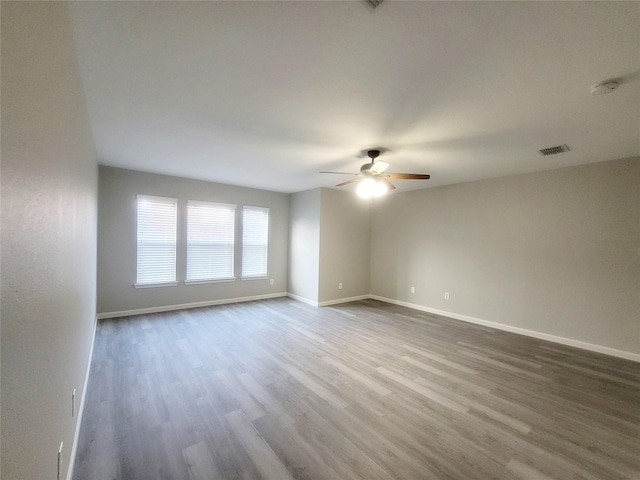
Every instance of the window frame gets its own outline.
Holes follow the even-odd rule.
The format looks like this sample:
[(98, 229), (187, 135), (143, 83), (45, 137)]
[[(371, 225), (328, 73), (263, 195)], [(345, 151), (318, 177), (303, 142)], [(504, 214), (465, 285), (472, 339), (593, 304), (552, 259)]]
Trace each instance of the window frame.
[[(178, 255), (178, 198), (141, 194), (136, 194), (136, 201), (136, 280), (134, 284), (134, 288), (150, 288), (172, 286), (178, 286), (178, 281), (177, 263)], [(159, 281), (140, 281), (141, 247), (144, 243), (144, 239), (141, 238), (141, 209), (140, 209), (142, 201), (162, 203), (173, 206), (173, 218), (168, 220), (173, 222), (173, 238), (171, 242), (166, 243), (173, 246), (173, 280), (164, 279)]]
[[(184, 285), (192, 285), (214, 283), (232, 282), (237, 279), (236, 274), (237, 224), (237, 205), (225, 203), (199, 200), (188, 199), (186, 203), (185, 226), (185, 241), (184, 256), (185, 260)], [(231, 270), (231, 276), (226, 276), (202, 278), (189, 278), (189, 264), (191, 240), (190, 231), (190, 206), (217, 207), (221, 207), (233, 213), (233, 219), (231, 227), (232, 236), (230, 262)]]
[[(241, 260), (240, 264), (241, 268), (241, 280), (260, 280), (269, 278), (269, 252), (271, 232), (271, 211), (270, 207), (266, 207), (249, 205), (242, 205), (242, 215), (240, 220), (242, 232), (240, 249), (241, 253)], [(256, 211), (266, 212), (267, 218), (266, 228), (267, 230), (266, 235), (265, 254), (265, 272), (257, 275), (245, 275), (245, 248), (246, 244), (245, 239), (245, 210)], [(262, 244), (258, 244), (259, 247)]]

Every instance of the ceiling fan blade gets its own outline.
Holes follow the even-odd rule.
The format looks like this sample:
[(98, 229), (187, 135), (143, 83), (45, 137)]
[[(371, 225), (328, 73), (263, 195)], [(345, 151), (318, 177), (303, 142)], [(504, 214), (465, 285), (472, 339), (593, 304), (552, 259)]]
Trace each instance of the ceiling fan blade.
[(336, 185), (338, 187), (354, 183), (358, 182), (362, 180), (361, 178), (354, 178), (356, 179), (349, 180)]
[(342, 187), (346, 185), (348, 185), (352, 183), (356, 183), (363, 179), (360, 178), (355, 178), (352, 180), (348, 180), (345, 182), (340, 183), (335, 187)]
[(431, 175), (427, 174), (421, 174), (401, 173), (391, 173), (384, 175), (389, 178), (396, 179), (429, 179)]
[(369, 170), (370, 173), (378, 175), (382, 173), (389, 167), (389, 163), (382, 161), (378, 161), (374, 163), (373, 164)]
[(345, 172), (327, 171), (321, 171), (318, 173), (335, 174), (352, 175), (357, 175), (357, 174)]
[(382, 182), (383, 183), (387, 186), (388, 190), (392, 190), (396, 188), (394, 185), (385, 178), (383, 177), (378, 177), (378, 181)]

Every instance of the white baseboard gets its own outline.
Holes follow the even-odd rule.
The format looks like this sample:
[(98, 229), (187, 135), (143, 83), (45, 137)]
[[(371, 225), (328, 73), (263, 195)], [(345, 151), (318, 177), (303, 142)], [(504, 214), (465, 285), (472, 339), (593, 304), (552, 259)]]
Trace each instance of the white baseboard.
[(68, 480), (72, 480), (80, 431), (82, 422), (89, 379), (97, 328), (97, 315), (93, 327), (93, 334), (89, 352), (88, 361), (79, 407), (75, 413), (76, 417), (76, 426), (69, 458), (69, 466), (66, 479)]
[(437, 315), (511, 332), (595, 352), (633, 361), (640, 362), (640, 354), (625, 351), (531, 330), (469, 316), (427, 307), (420, 305), (371, 294), (319, 302), (287, 292), (278, 293), (207, 301), (183, 304), (101, 313), (97, 315), (97, 319), (103, 319), (144, 314), (155, 313), (201, 307), (259, 300), (286, 296), (313, 306), (320, 307), (367, 299), (373, 299), (414, 309)]
[(640, 362), (640, 354), (620, 350), (576, 340), (535, 331), (508, 325), (485, 320), (473, 317), (440, 310), (376, 295), (368, 295), (369, 298), (418, 310), (467, 322), (482, 325), (501, 330), (528, 336), (578, 348), (608, 355), (633, 361)]
[(365, 294), (367, 295), (362, 295), (337, 299), (320, 302), (319, 301), (317, 305), (321, 307), (326, 306), (345, 303), (371, 298), (369, 294)]
[(97, 316), (98, 319), (104, 319), (153, 313), (157, 313), (171, 311), (194, 308), (218, 305), (243, 302), (268, 299), (287, 296), (287, 292), (278, 292), (280, 293), (267, 294), (243, 297), (238, 297), (183, 304), (144, 308), (120, 311), (99, 313)]
[(287, 296), (294, 299), (308, 304), (314, 306), (318, 307), (319, 305), (317, 301), (311, 300), (304, 297), (299, 296), (292, 293), (287, 293)]
[(294, 299), (308, 304), (316, 307), (320, 307), (351, 302), (371, 298), (369, 294), (362, 295), (350, 297), (347, 297), (336, 299), (320, 302), (308, 299), (291, 293), (287, 293), (287, 296)]

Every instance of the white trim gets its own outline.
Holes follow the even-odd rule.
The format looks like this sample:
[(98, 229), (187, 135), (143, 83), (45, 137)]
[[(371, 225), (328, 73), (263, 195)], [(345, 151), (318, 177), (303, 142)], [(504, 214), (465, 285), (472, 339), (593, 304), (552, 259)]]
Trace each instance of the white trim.
[(317, 307), (319, 306), (317, 301), (311, 300), (304, 297), (299, 296), (289, 292), (288, 291), (287, 296), (294, 299), (308, 304)]
[(365, 294), (367, 295), (362, 295), (342, 298), (331, 300), (321, 302), (317, 302), (319, 307), (328, 306), (336, 304), (341, 304), (361, 300), (367, 299), (371, 298), (369, 294)]
[(207, 284), (216, 283), (235, 282), (237, 279), (237, 277), (232, 277), (228, 278), (216, 279), (194, 280), (185, 280), (183, 283), (186, 285), (190, 285)]
[(164, 287), (175, 286), (179, 285), (177, 281), (173, 282), (152, 283), (144, 284), (139, 284), (137, 283), (132, 286), (137, 289), (144, 289), (149, 288)]
[[(320, 307), (366, 299), (373, 299), (422, 311), (467, 322), (557, 343), (633, 361), (640, 362), (640, 354), (634, 353), (576, 340), (517, 327), (441, 310), (371, 294), (319, 302), (302, 297), (289, 292), (279, 292), (279, 293), (259, 295), (246, 297), (239, 297), (201, 302), (138, 309), (103, 313), (97, 314), (97, 319), (103, 319), (169, 311), (258, 300), (281, 297), (288, 297), (316, 307)], [(84, 393), (82, 400), (84, 403)]]
[(72, 480), (75, 463), (77, 449), (82, 420), (90, 373), (96, 334), (97, 332), (97, 314), (93, 327), (93, 332), (91, 344), (89, 352), (88, 361), (84, 383), (82, 390), (82, 395), (79, 407), (75, 413), (76, 417), (76, 425), (69, 460), (69, 466), (66, 479), (68, 480)]
[(287, 296), (294, 299), (308, 304), (316, 307), (320, 307), (351, 302), (361, 300), (372, 298), (368, 294), (351, 297), (347, 297), (320, 302), (308, 299), (304, 297), (299, 296), (289, 292)]
[(238, 297), (183, 304), (152, 307), (120, 311), (99, 313), (97, 316), (98, 320), (104, 319), (129, 316), (153, 313), (157, 313), (171, 311), (194, 308), (234, 303), (253, 301), (287, 296), (287, 292), (278, 292), (280, 293), (267, 294), (243, 297)]
[(640, 362), (640, 354), (625, 351), (558, 336), (517, 327), (485, 320), (473, 317), (440, 310), (376, 295), (369, 295), (369, 298), (418, 310), (463, 321), (523, 335), (591, 351), (625, 359), (637, 362)]
[(259, 275), (261, 276), (256, 276), (240, 277), (240, 280), (243, 281), (264, 280), (266, 280), (270, 278), (269, 275)]

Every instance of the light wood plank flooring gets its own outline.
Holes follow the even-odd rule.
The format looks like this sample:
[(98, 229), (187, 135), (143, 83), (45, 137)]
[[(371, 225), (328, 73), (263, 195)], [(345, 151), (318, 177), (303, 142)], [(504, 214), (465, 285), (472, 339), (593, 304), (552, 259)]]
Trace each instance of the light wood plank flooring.
[(100, 321), (98, 328), (74, 474), (74, 480), (221, 479), (364, 479), (368, 480), (417, 479), (640, 479), (640, 364), (369, 300), (320, 309), (286, 298)]

